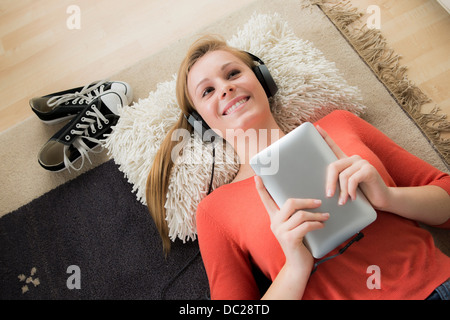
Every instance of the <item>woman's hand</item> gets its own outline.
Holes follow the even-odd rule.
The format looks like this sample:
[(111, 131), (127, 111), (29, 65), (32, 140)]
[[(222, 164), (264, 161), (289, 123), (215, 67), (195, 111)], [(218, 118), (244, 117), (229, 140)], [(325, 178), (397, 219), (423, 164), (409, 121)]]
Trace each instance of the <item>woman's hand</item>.
[(356, 155), (348, 157), (320, 126), (315, 126), (335, 154), (338, 160), (329, 165), (327, 172), (326, 185), (326, 193), (327, 197), (332, 197), (335, 193), (338, 182), (340, 187), (339, 204), (341, 205), (345, 204), (349, 196), (352, 200), (356, 200), (356, 191), (359, 186), (367, 198), (374, 207), (381, 210), (389, 205), (390, 197), (390, 190), (385, 184), (375, 167), (367, 161)]
[(256, 188), (265, 207), (269, 215), (271, 224), (271, 230), (280, 244), (286, 258), (286, 263), (296, 269), (307, 269), (311, 270), (313, 263), (313, 257), (303, 243), (303, 239), (306, 234), (311, 231), (323, 228), (323, 222), (329, 218), (329, 213), (313, 213), (306, 210), (320, 207), (322, 201), (313, 199), (288, 199), (280, 209), (265, 188), (260, 177), (255, 176)]
[(289, 199), (280, 209), (277, 205), (267, 191), (260, 177), (255, 176), (255, 180), (256, 188), (265, 207), (269, 215), (271, 224), (271, 229), (279, 243), (285, 255), (286, 260), (284, 265), (263, 297), (263, 299), (301, 299), (305, 289), (313, 266), (314, 260), (308, 249), (304, 246), (303, 241), (304, 236), (310, 231), (323, 228), (323, 222), (329, 218), (329, 213), (313, 213), (306, 210), (320, 207), (322, 201), (313, 199)]

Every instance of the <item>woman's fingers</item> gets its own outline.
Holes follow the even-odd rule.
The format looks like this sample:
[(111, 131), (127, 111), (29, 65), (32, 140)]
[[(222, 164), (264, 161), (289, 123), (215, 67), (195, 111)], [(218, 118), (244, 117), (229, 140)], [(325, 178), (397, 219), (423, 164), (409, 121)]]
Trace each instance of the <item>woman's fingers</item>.
[(281, 221), (283, 222), (288, 220), (292, 215), (298, 211), (303, 210), (319, 208), (322, 202), (318, 199), (305, 199), (291, 198), (286, 201), (280, 209), (280, 210), (279, 214), (277, 218)]
[(287, 219), (283, 221), (278, 218), (282, 217), (282, 211), (271, 220), (271, 230), (278, 239), (284, 243), (300, 243), (307, 233), (311, 231), (323, 228), (324, 226), (323, 222), (329, 219), (329, 213), (314, 213), (307, 211), (299, 210), (290, 215)]
[(324, 226), (324, 221), (308, 221), (301, 224), (295, 228), (288, 232), (289, 236), (293, 239), (303, 239), (309, 231), (310, 232), (316, 230), (322, 229)]
[(349, 195), (354, 200), (356, 197), (356, 191), (359, 183), (365, 178), (365, 173), (361, 171), (365, 163), (360, 156), (353, 156), (337, 160), (328, 166), (326, 180), (326, 193), (327, 197), (331, 197), (335, 194), (337, 182), (339, 183), (340, 189), (339, 204), (344, 205)]
[(345, 204), (349, 195), (354, 201), (356, 197), (356, 189), (360, 180), (361, 174), (360, 169), (361, 171), (362, 163), (359, 157), (355, 156), (350, 158), (351, 164), (346, 168), (339, 173), (339, 182), (341, 190), (338, 202), (341, 205)]
[(314, 213), (304, 210), (318, 208), (322, 204), (321, 200), (315, 199), (288, 199), (280, 209), (265, 188), (261, 178), (255, 175), (255, 180), (256, 188), (265, 207), (269, 214), (271, 222), (271, 227), (275, 234), (279, 234), (293, 230), (298, 229), (298, 233), (303, 237), (306, 232), (323, 227), (321, 223), (329, 218), (329, 213)]
[(283, 204), (282, 208), (279, 208), (264, 186), (262, 179), (258, 176), (255, 176), (255, 182), (256, 188), (265, 207), (268, 212), (271, 216), (278, 212), (277, 218), (283, 221), (285, 221), (295, 212), (299, 210), (308, 209), (312, 209), (320, 207), (321, 203), (321, 200), (315, 199), (289, 199)]
[[(338, 181), (340, 186), (341, 191), (339, 197), (339, 204), (344, 205), (348, 197), (349, 193), (348, 184), (348, 178), (356, 171), (355, 168), (348, 169), (353, 165), (356, 159), (353, 157), (347, 157), (346, 155), (340, 148), (331, 138), (324, 129), (317, 125), (316, 126), (318, 131), (338, 158), (338, 160), (333, 163), (329, 166), (327, 170), (326, 185), (326, 196), (331, 198), (335, 194)], [(351, 192), (354, 190), (349, 191), (353, 194), (357, 192)]]
[(342, 172), (353, 164), (354, 160), (351, 158), (345, 157), (347, 158), (340, 159), (330, 164), (327, 169), (326, 178), (326, 193), (327, 197), (331, 197), (334, 196), (336, 189), (337, 184), (339, 180), (341, 172)]
[[(306, 211), (300, 210), (291, 215), (287, 221), (286, 220), (285, 226), (284, 226), (287, 231), (293, 230), (303, 224), (310, 222), (319, 222), (321, 225), (321, 222), (328, 220), (329, 216), (329, 213), (314, 213)], [(305, 226), (305, 228), (309, 228), (307, 227)]]

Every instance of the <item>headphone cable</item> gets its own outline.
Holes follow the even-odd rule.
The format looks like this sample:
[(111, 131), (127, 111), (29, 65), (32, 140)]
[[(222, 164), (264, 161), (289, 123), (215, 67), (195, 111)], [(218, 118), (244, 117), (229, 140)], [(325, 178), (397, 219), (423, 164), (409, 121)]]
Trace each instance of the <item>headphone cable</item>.
[(344, 247), (339, 250), (337, 254), (331, 256), (318, 261), (314, 264), (313, 270), (312, 270), (310, 275), (312, 275), (317, 269), (319, 265), (344, 253), (353, 243), (358, 241), (364, 237), (364, 234), (361, 232), (359, 232), (356, 236), (347, 243)]
[[(208, 196), (211, 193), (212, 189), (213, 180), (214, 176), (215, 162), (215, 144), (213, 144), (212, 155), (213, 159), (212, 164), (212, 169), (211, 176), (210, 180), (209, 187), (207, 194)], [(214, 138), (213, 136), (212, 138)]]

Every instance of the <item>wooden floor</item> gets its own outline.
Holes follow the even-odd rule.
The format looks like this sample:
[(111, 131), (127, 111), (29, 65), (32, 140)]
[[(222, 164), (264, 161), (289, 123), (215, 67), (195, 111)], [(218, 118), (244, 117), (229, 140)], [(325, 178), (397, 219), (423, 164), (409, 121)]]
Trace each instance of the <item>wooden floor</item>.
[[(30, 98), (85, 84), (111, 75), (158, 51), (169, 44), (255, 0), (129, 0), (125, 1), (111, 0), (1, 0), (0, 5), (0, 86), (0, 132), (33, 115), (27, 102)], [(409, 67), (409, 76), (434, 101), (430, 106), (438, 105), (450, 116), (450, 15), (433, 0), (350, 0), (364, 12), (369, 5), (377, 5), (381, 10), (381, 29), (394, 49), (405, 58), (401, 61)], [(71, 4), (79, 7), (79, 29), (69, 29), (77, 26), (77, 11), (71, 11)]]
[[(256, 0), (95, 0), (0, 0), (0, 102), (0, 132), (33, 115), (28, 103), (30, 98), (86, 84), (96, 80), (106, 78), (156, 52), (179, 39)], [(67, 25), (76, 27), (76, 12), (69, 9), (72, 4), (79, 7), (80, 29), (69, 29)]]

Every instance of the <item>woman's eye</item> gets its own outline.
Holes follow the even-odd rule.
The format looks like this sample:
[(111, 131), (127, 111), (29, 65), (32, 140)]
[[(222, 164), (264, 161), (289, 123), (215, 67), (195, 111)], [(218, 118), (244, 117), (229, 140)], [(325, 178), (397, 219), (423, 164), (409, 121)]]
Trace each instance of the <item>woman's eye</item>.
[(214, 90), (212, 87), (209, 87), (205, 89), (202, 93), (202, 97), (204, 97)]
[(240, 74), (240, 71), (238, 70), (233, 70), (228, 74), (228, 78), (230, 79)]

